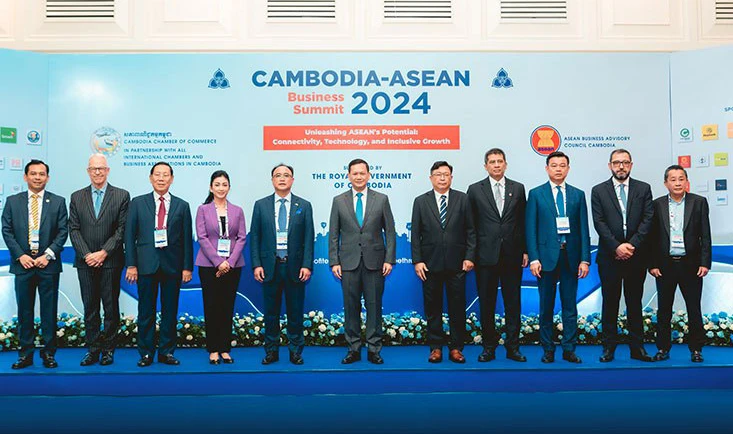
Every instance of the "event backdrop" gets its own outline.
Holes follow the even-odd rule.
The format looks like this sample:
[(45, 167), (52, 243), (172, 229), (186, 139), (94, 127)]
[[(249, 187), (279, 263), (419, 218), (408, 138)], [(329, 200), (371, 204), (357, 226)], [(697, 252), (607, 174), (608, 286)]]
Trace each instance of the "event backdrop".
[[(48, 189), (66, 197), (89, 182), (85, 170), (89, 154), (99, 151), (109, 155), (110, 183), (128, 189), (133, 196), (152, 191), (148, 179), (150, 165), (161, 159), (173, 164), (175, 179), (171, 192), (190, 202), (193, 212), (207, 194), (210, 173), (219, 169), (228, 170), (232, 180), (231, 200), (242, 206), (249, 221), (254, 201), (273, 192), (269, 172), (280, 161), (295, 167), (295, 193), (313, 202), (316, 231), (314, 275), (307, 287), (306, 309), (334, 313), (342, 311), (341, 290), (328, 265), (327, 222), (333, 196), (347, 189), (346, 164), (356, 156), (371, 163), (372, 187), (389, 195), (397, 227), (397, 266), (387, 280), (384, 302), (385, 312), (422, 311), (422, 293), (410, 260), (410, 216), (414, 197), (430, 189), (429, 168), (435, 160), (448, 160), (454, 167), (454, 188), (462, 190), (486, 176), (482, 163), (485, 150), (497, 146), (507, 151), (509, 177), (524, 183), (528, 189), (546, 181), (544, 155), (558, 148), (571, 156), (570, 183), (587, 191), (610, 175), (606, 165), (610, 151), (622, 147), (631, 150), (635, 161), (633, 176), (651, 182), (655, 196), (663, 194), (662, 173), (677, 154), (677, 123), (721, 122), (730, 111), (699, 121), (697, 104), (720, 105), (713, 92), (699, 91), (712, 83), (698, 74), (701, 67), (721, 76), (706, 59), (731, 58), (731, 49), (696, 53), (697, 76), (680, 69), (690, 82), (676, 79), (683, 55), (660, 53), (620, 54), (598, 53), (275, 53), (241, 54), (50, 55), (0, 51), (0, 64), (11, 65), (0, 73), (7, 85), (0, 113), (0, 125), (16, 128), (22, 137), (1, 147), (7, 167), (11, 160), (42, 156), (52, 167)], [(262, 309), (261, 288), (246, 271), (239, 289), (238, 312), (256, 312)], [(599, 311), (599, 280), (594, 266), (590, 277), (582, 281), (578, 297), (582, 312)], [(68, 263), (61, 278), (67, 311), (81, 310), (75, 273)], [(200, 290), (197, 276), (183, 291), (180, 311), (201, 314)], [(536, 281), (525, 272), (522, 309), (527, 313), (538, 311)], [(0, 318), (14, 313), (11, 276), (0, 279)], [(23, 189), (22, 173), (6, 167), (0, 173), (8, 196), (11, 185)], [(727, 207), (721, 204), (713, 212), (714, 235), (731, 233), (723, 215)], [(123, 310), (134, 314), (135, 286), (124, 285)], [(469, 311), (477, 309), (473, 272), (468, 279)], [(42, 136), (40, 148), (24, 136), (35, 128)], [(678, 103), (695, 116), (674, 117)], [(726, 147), (731, 141), (722, 131), (719, 146)], [(62, 258), (69, 263), (73, 254), (69, 245)], [(704, 104), (697, 93), (710, 97)], [(652, 289), (645, 301), (654, 302)]]

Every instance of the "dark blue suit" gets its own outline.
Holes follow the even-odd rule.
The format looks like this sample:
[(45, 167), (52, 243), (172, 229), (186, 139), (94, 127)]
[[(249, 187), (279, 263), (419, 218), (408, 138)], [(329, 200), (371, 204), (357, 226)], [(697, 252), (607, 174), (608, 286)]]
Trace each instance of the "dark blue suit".
[(152, 357), (155, 352), (154, 338), (157, 295), (159, 285), (161, 293), (161, 310), (159, 355), (173, 354), (176, 344), (176, 330), (178, 303), (183, 270), (193, 271), (192, 221), (189, 204), (181, 199), (172, 195), (169, 208), (166, 226), (167, 234), (167, 247), (155, 248), (154, 233), (156, 222), (154, 195), (149, 193), (134, 198), (129, 205), (125, 234), (125, 258), (126, 266), (138, 267), (138, 345), (141, 356), (148, 355)]
[(305, 285), (299, 278), (300, 268), (313, 269), (314, 230), (311, 204), (304, 199), (292, 194), (287, 229), (287, 258), (285, 262), (276, 261), (277, 247), (276, 243), (275, 194), (259, 199), (254, 206), (250, 236), (251, 263), (253, 268), (264, 267), (264, 278), (263, 287), (265, 307), (265, 352), (277, 352), (280, 339), (280, 326), (279, 322), (283, 289), (286, 297), (287, 326), (289, 345), (289, 350), (294, 353), (301, 354), (304, 345), (303, 326), (303, 313)]
[(529, 193), (526, 211), (526, 233), (527, 251), (530, 263), (539, 259), (542, 267), (538, 284), (540, 307), (540, 341), (545, 351), (553, 351), (553, 316), (557, 282), (560, 281), (560, 298), (562, 306), (562, 315), (563, 331), (562, 346), (564, 351), (574, 351), (577, 338), (577, 272), (581, 262), (590, 263), (590, 244), (587, 208), (584, 191), (566, 184), (566, 215), (569, 219), (570, 233), (565, 235), (565, 244), (561, 245), (561, 239), (557, 232), (556, 218), (558, 214), (552, 190), (555, 186), (549, 182), (532, 189)]
[[(8, 197), (2, 216), (2, 234), (9, 251), (11, 260), (9, 270), (15, 277), (15, 288), (18, 311), (20, 357), (32, 356), (34, 349), (34, 312), (36, 287), (39, 293), (42, 334), (44, 345), (42, 353), (53, 355), (56, 350), (56, 329), (58, 301), (59, 275), (62, 271), (61, 252), (68, 236), (67, 221), (67, 212), (64, 198), (45, 190), (39, 222), (39, 248), (34, 256), (29, 247), (28, 191)], [(18, 260), (23, 255), (29, 255), (34, 259), (45, 254), (46, 249), (53, 250), (56, 259), (49, 262), (45, 268), (34, 267), (26, 270)]]

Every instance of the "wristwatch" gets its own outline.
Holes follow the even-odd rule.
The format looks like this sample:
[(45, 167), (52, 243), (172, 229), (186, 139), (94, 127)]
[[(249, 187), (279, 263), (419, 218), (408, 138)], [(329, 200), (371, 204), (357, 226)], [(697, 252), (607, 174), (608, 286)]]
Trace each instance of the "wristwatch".
[(48, 261), (52, 261), (53, 259), (53, 258), (50, 254), (46, 253), (45, 256), (46, 260)]

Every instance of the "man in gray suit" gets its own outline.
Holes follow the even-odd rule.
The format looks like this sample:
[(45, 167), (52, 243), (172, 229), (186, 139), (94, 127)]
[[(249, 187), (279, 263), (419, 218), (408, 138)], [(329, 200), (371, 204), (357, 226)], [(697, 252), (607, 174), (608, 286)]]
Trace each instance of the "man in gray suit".
[[(69, 211), (69, 235), (75, 251), (75, 259), (74, 266), (77, 270), (84, 307), (84, 318), (88, 351), (80, 362), (81, 366), (88, 366), (98, 362), (102, 365), (112, 364), (120, 317), (119, 308), (120, 280), (124, 263), (123, 240), (130, 195), (127, 191), (110, 185), (107, 180), (110, 169), (105, 156), (101, 154), (95, 154), (90, 157), (87, 170), (92, 184), (74, 192), (71, 196)], [(100, 331), (101, 320), (100, 311), (100, 300), (104, 308), (104, 332)]]
[(368, 349), (368, 360), (375, 364), (382, 364), (383, 360), (380, 354), (382, 333), (382, 298), (384, 287), (384, 279), (391, 271), (396, 260), (395, 253), (396, 244), (395, 225), (388, 198), (386, 195), (367, 188), (367, 183), (370, 177), (369, 166), (367, 162), (361, 159), (355, 159), (348, 164), (348, 177), (352, 188), (334, 198), (331, 211), (329, 230), (329, 261), (334, 275), (341, 280), (344, 299), (344, 328), (348, 352), (342, 363), (350, 364), (360, 360), (361, 298), (363, 294), (367, 313), (366, 332), (366, 341)]

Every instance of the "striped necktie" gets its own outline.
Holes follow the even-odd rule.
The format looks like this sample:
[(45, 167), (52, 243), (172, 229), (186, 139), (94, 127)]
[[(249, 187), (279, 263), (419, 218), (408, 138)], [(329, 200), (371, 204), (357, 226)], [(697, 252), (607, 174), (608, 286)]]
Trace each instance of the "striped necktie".
[(31, 239), (31, 235), (33, 231), (37, 231), (39, 228), (39, 201), (38, 203), (39, 195), (37, 194), (31, 194), (31, 217), (32, 221), (30, 222), (29, 227), (28, 239), (30, 245)]
[(441, 226), (444, 230), (446, 226), (447, 206), (446, 195), (441, 195), (440, 198), (439, 214)]

